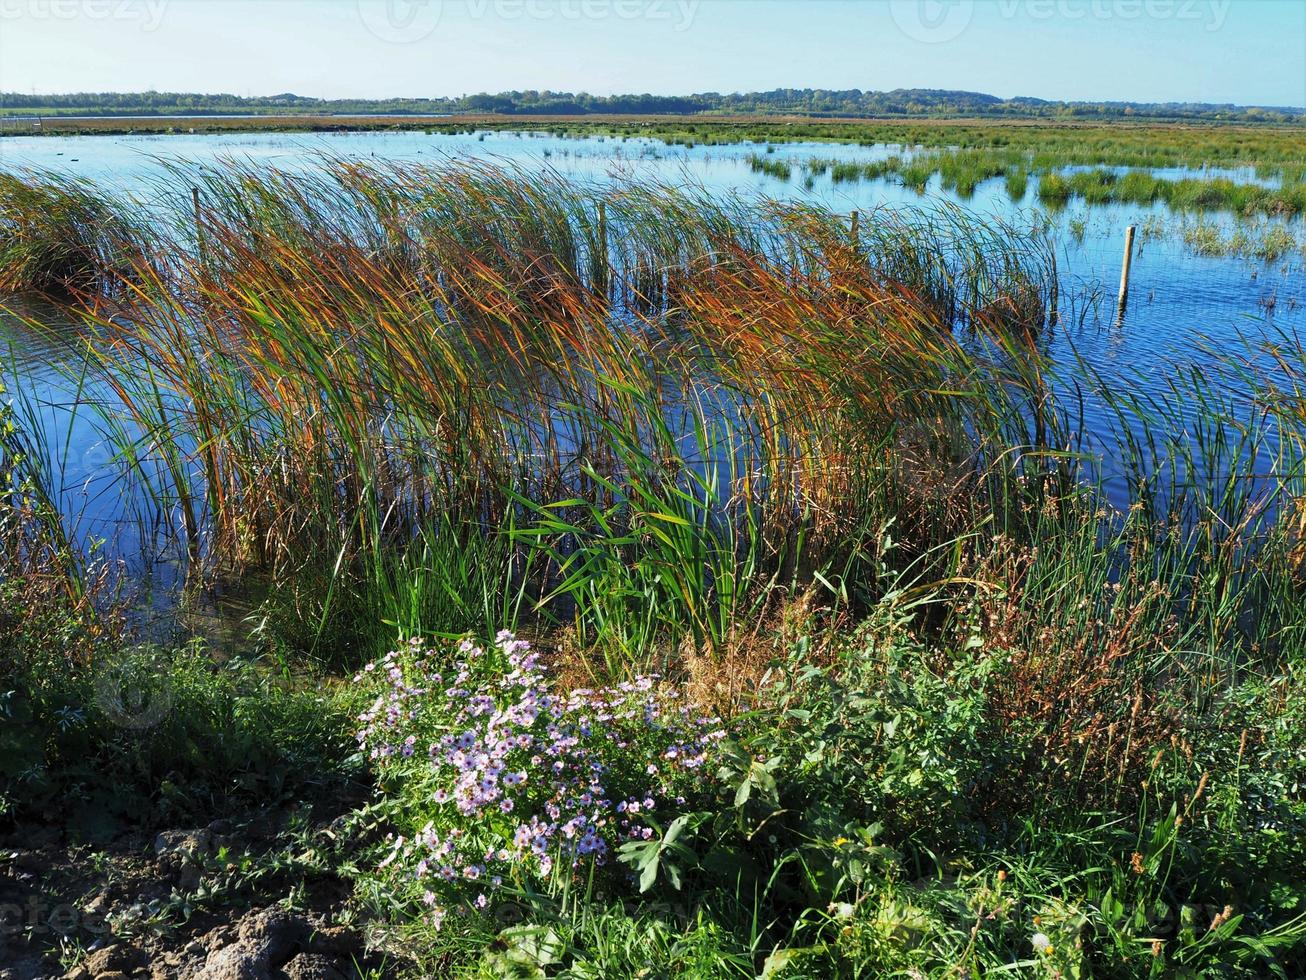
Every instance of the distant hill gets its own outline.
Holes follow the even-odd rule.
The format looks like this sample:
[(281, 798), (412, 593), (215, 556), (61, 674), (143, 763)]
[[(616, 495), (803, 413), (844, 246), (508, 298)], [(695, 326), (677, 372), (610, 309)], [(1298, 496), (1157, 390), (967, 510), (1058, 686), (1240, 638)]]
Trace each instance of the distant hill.
[(890, 91), (803, 89), (775, 89), (767, 92), (727, 93), (706, 92), (683, 96), (640, 94), (606, 96), (536, 90), (483, 93), (455, 98), (319, 99), (287, 93), (260, 97), (213, 94), (155, 92), (133, 93), (77, 93), (58, 95), (0, 93), (0, 114), (30, 113), (108, 115), (208, 115), (230, 113), (358, 114), (363, 113), (436, 114), (472, 112), (508, 115), (555, 114), (673, 114), (696, 115), (731, 114), (921, 118), (946, 116), (1072, 119), (1173, 119), (1278, 122), (1306, 121), (1306, 108), (1200, 103), (1062, 102), (1022, 96), (1005, 99), (985, 93), (927, 89), (897, 89)]

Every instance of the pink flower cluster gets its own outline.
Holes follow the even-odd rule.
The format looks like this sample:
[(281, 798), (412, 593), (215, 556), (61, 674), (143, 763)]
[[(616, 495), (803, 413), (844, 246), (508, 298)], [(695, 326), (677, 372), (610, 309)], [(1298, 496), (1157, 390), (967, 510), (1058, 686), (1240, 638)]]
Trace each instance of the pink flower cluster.
[(501, 632), (488, 650), (464, 640), (457, 649), (459, 659), (444, 670), (437, 669), (435, 653), (418, 640), (365, 668), (355, 681), (377, 677), (384, 686), (372, 707), (360, 716), (359, 744), (384, 774), (409, 780), (429, 797), (430, 822), (410, 839), (397, 838), (384, 864), (409, 869), (433, 906), (438, 885), (474, 885), (481, 891), (470, 904), (483, 909), (488, 901), (484, 889), (527, 874), (552, 882), (584, 865), (602, 865), (621, 841), (653, 837), (653, 815), (685, 803), (684, 794), (724, 733), (717, 718), (697, 716), (655, 677), (643, 676), (611, 688), (555, 694), (537, 653), (511, 633)]

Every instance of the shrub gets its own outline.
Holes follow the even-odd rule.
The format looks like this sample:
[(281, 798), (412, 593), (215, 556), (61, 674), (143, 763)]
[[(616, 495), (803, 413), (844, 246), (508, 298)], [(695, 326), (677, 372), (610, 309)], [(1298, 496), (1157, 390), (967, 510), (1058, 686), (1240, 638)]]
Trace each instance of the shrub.
[(631, 876), (618, 872), (611, 861), (622, 843), (660, 837), (666, 815), (704, 795), (702, 779), (724, 734), (716, 718), (698, 717), (656, 678), (643, 676), (608, 689), (555, 692), (537, 653), (505, 630), (485, 649), (468, 640), (457, 646), (458, 659), (442, 669), (437, 651), (416, 640), (364, 669), (355, 680), (379, 679), (382, 689), (372, 706), (360, 715), (359, 742), (377, 768), (384, 787), (402, 799), (401, 829), (380, 869), (397, 896), (424, 901), (437, 928), (451, 905), (462, 911), (486, 910), (496, 889), (541, 889), (556, 896), (583, 882), (590, 889), (621, 891)]

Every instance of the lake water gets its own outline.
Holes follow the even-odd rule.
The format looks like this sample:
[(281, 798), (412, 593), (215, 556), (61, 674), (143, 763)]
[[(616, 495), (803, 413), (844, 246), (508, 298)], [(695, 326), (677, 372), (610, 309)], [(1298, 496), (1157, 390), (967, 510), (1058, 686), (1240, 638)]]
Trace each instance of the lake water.
[[(835, 210), (868, 212), (882, 204), (917, 208), (948, 200), (980, 215), (1028, 225), (1040, 220), (1033, 177), (1023, 200), (1011, 202), (1001, 178), (983, 183), (968, 200), (942, 190), (936, 175), (921, 195), (890, 180), (835, 184), (827, 174), (809, 179), (800, 164), (814, 158), (868, 162), (904, 151), (902, 147), (807, 143), (756, 145), (675, 146), (644, 138), (558, 137), (536, 133), (487, 132), (453, 135), (412, 132), (370, 132), (315, 135), (262, 133), (142, 136), (24, 137), (0, 138), (0, 168), (36, 167), (81, 176), (148, 201), (163, 158), (205, 161), (232, 158), (292, 171), (313, 168), (322, 156), (434, 162), (480, 157), (527, 168), (547, 167), (580, 180), (644, 179), (705, 186), (709, 191), (816, 201)], [(1065, 317), (1046, 342), (1059, 360), (1080, 356), (1107, 378), (1124, 378), (1139, 393), (1159, 392), (1179, 365), (1201, 365), (1210, 357), (1199, 338), (1217, 350), (1232, 350), (1241, 340), (1306, 325), (1306, 261), (1299, 250), (1272, 262), (1194, 254), (1178, 234), (1141, 235), (1133, 264), (1130, 303), (1123, 321), (1117, 324), (1114, 305), (1126, 225), (1175, 227), (1198, 217), (1170, 214), (1163, 204), (1088, 206), (1074, 203), (1052, 216)], [(150, 551), (140, 515), (127, 511), (119, 489), (105, 482), (108, 455), (93, 425), (76, 413), (66, 371), (58, 368), (66, 348), (28, 329), (22, 315), (50, 316), (36, 301), (19, 301), (0, 314), (0, 344), (9, 344), (21, 409), (44, 425), (60, 458), (51, 463), (63, 472), (63, 506), (83, 536), (106, 538), (113, 552), (139, 555)], [(788, 181), (753, 171), (748, 160), (756, 155), (795, 164)], [(1084, 418), (1087, 431), (1108, 423), (1091, 403)], [(1198, 175), (1255, 179), (1251, 171), (1208, 171)], [(1236, 222), (1229, 214), (1199, 216), (1226, 229)], [(164, 555), (162, 579), (165, 593), (176, 558)], [(1299, 221), (1289, 224), (1300, 241), (1306, 238)], [(99, 396), (92, 386), (82, 396)]]

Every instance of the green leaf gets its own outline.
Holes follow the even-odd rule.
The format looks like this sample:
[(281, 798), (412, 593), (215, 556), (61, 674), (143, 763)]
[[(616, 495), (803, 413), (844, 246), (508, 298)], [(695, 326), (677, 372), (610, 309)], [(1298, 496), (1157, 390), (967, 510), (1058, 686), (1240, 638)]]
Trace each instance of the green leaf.
[(655, 883), (659, 866), (659, 851), (655, 848), (652, 855), (642, 866), (642, 871), (639, 883), (639, 891), (643, 893), (647, 892)]

